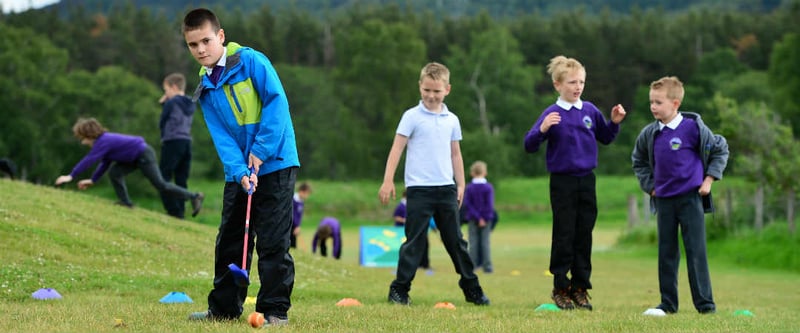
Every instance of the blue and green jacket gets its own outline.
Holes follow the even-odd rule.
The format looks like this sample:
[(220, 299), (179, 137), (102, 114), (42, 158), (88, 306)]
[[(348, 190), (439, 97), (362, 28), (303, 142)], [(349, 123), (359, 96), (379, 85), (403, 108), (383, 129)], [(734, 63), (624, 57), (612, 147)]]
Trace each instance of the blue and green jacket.
[(227, 44), (226, 65), (216, 86), (210, 81), (203, 66), (199, 72), (201, 81), (194, 93), (193, 100), (199, 101), (205, 122), (224, 168), (226, 182), (239, 182), (243, 176), (249, 175), (247, 164), (250, 152), (264, 162), (259, 171), (259, 176), (286, 168), (299, 166), (294, 130), (289, 111), (287, 97), (277, 74), (271, 63), (265, 55), (251, 48), (231, 42)]

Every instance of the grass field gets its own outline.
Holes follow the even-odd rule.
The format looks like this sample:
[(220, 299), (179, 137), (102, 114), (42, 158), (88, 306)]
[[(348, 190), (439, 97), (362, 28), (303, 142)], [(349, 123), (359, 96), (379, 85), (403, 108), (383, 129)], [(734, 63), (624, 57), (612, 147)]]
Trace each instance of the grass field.
[[(718, 314), (701, 316), (692, 309), (685, 270), (681, 270), (679, 283), (681, 302), (680, 313), (663, 318), (642, 317), (641, 312), (659, 302), (655, 250), (615, 247), (615, 241), (625, 223), (616, 219), (598, 223), (595, 235), (592, 301), (595, 311), (535, 312), (537, 306), (550, 301), (551, 278), (545, 275), (549, 258), (549, 224), (527, 223), (510, 218), (501, 223), (492, 237), (495, 274), (479, 274), (483, 286), (493, 305), (479, 308), (465, 302), (457, 285), (458, 279), (440, 242), (432, 235), (431, 259), (435, 274), (418, 273), (411, 290), (412, 306), (406, 307), (387, 304), (386, 295), (393, 276), (390, 268), (365, 268), (358, 265), (358, 224), (345, 225), (342, 261), (312, 256), (306, 245), (294, 252), (297, 272), (290, 326), (279, 329), (286, 332), (795, 332), (800, 331), (798, 273), (741, 267), (726, 261), (711, 260), (711, 273)], [(244, 320), (220, 323), (196, 323), (185, 320), (187, 313), (206, 309), (205, 297), (211, 286), (215, 225), (176, 220), (157, 212), (139, 208), (131, 210), (112, 205), (110, 200), (98, 198), (95, 193), (77, 193), (0, 179), (0, 258), (4, 264), (0, 268), (0, 332), (253, 332)], [(171, 291), (182, 291), (194, 299), (194, 304), (162, 304), (157, 301)], [(352, 220), (366, 222), (386, 208), (364, 207), (362, 202), (346, 209), (367, 211), (353, 216)], [(31, 298), (32, 292), (45, 287), (57, 289), (63, 296), (62, 300), (41, 301)], [(376, 189), (363, 195), (357, 183), (352, 190), (342, 184), (337, 197), (365, 196), (374, 200)], [(345, 297), (357, 298), (364, 306), (339, 308), (333, 304)], [(317, 217), (311, 214), (301, 244), (307, 244)], [(213, 197), (203, 212), (212, 221), (217, 214)], [(457, 310), (433, 309), (435, 302), (452, 301)], [(325, 193), (326, 184), (318, 183), (317, 198), (337, 196)], [(543, 213), (527, 206), (525, 215), (533, 218)], [(750, 310), (755, 316), (734, 316), (735, 310)], [(258, 285), (255, 272), (249, 295), (255, 295)], [(245, 315), (254, 309), (249, 303), (245, 309)]]

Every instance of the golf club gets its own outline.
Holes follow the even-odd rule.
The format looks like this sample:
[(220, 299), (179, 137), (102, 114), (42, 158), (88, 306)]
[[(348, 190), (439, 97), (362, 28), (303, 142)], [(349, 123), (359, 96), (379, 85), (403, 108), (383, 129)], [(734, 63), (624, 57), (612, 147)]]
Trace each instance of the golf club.
[[(244, 238), (244, 242), (241, 268), (234, 263), (229, 264), (228, 267), (234, 278), (236, 285), (244, 288), (250, 284), (248, 271), (247, 270), (247, 256), (249, 233), (250, 215), (252, 199), (252, 195), (254, 190), (254, 184), (251, 180), (248, 192), (245, 221)], [(253, 172), (251, 168), (251, 177)]]

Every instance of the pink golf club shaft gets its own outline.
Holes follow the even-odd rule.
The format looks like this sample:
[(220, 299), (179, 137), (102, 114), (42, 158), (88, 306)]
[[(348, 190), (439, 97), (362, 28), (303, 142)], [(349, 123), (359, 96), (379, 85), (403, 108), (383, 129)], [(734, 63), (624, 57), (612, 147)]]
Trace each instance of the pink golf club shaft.
[(246, 270), (248, 244), (249, 234), (250, 215), (252, 199), (253, 187), (254, 185), (251, 181), (250, 185), (250, 189), (248, 192), (248, 198), (246, 210), (245, 224), (244, 241), (242, 265), (242, 270)]

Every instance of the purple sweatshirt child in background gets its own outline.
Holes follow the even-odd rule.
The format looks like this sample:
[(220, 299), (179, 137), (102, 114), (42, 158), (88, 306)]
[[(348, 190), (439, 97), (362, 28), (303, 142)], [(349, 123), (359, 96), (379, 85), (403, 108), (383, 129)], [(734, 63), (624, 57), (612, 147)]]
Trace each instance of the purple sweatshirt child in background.
[(321, 221), (314, 235), (312, 243), (312, 253), (316, 253), (317, 246), (319, 245), (321, 255), (327, 257), (327, 249), (326, 242), (328, 238), (332, 238), (333, 246), (333, 258), (340, 259), (341, 255), (342, 240), (341, 237), (341, 227), (339, 221), (332, 217), (324, 217)]
[(203, 193), (192, 193), (163, 179), (158, 167), (154, 150), (142, 137), (108, 132), (95, 118), (80, 118), (73, 127), (73, 134), (80, 139), (81, 143), (92, 148), (89, 152), (73, 169), (69, 175), (63, 175), (57, 178), (55, 185), (59, 185), (70, 182), (81, 173), (94, 164), (99, 163), (90, 179), (80, 180), (77, 185), (79, 189), (84, 190), (95, 184), (100, 177), (108, 170), (111, 181), (119, 200), (118, 204), (128, 207), (134, 207), (128, 195), (124, 177), (138, 168), (143, 174), (160, 193), (168, 195), (178, 199), (191, 200), (193, 208), (192, 216), (196, 216), (201, 208), (204, 197)]
[(590, 281), (591, 264), (592, 232), (597, 218), (596, 181), (593, 170), (597, 165), (597, 141), (607, 145), (614, 140), (619, 131), (619, 124), (627, 114), (621, 105), (615, 105), (611, 111), (611, 121), (607, 121), (596, 106), (580, 99), (586, 81), (586, 70), (576, 59), (560, 56), (552, 58), (548, 66), (548, 72), (559, 95), (557, 102), (544, 110), (524, 139), (525, 150), (530, 153), (537, 152), (543, 142), (547, 140), (546, 163), (550, 176), (550, 199), (553, 216), (553, 224), (550, 265), (549, 270), (554, 276), (552, 298), (560, 309), (573, 309), (577, 307), (592, 310), (587, 290), (593, 288)]
[(490, 234), (492, 230), (492, 221), (495, 220), (494, 197), (494, 190), (492, 184), (487, 181), (486, 176), (488, 175), (487, 164), (482, 161), (475, 161), (470, 168), (470, 173), (472, 180), (466, 187), (464, 197), (463, 208), (465, 212), (464, 217), (468, 224), (469, 255), (473, 262), (476, 269), (481, 266), (485, 273), (493, 273), (493, 267), (490, 255)]
[(305, 202), (310, 196), (312, 192), (312, 188), (310, 184), (305, 181), (298, 186), (297, 192), (294, 193), (293, 198), (293, 221), (292, 232), (290, 236), (290, 248), (297, 248), (297, 239), (300, 234), (300, 228), (304, 211)]

